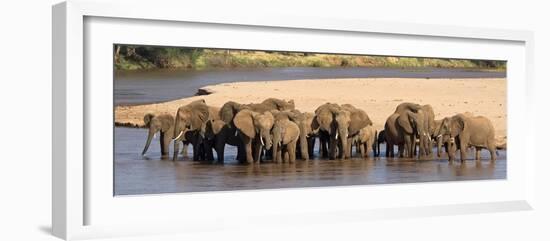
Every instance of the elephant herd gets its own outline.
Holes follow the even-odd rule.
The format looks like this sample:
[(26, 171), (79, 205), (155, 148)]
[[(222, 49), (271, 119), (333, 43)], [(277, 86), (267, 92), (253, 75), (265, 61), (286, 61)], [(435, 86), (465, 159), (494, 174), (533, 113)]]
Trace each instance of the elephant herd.
[[(383, 129), (379, 132), (373, 127), (373, 123), (365, 111), (348, 104), (325, 103), (319, 106), (314, 113), (297, 111), (293, 100), (269, 98), (260, 103), (241, 104), (230, 100), (221, 107), (208, 106), (202, 98), (178, 108), (175, 116), (168, 114), (148, 114), (144, 116), (144, 122), (149, 131), (148, 136), (142, 155), (146, 153), (154, 136), (160, 132), (161, 155), (165, 157), (169, 156), (169, 145), (173, 142), (173, 161), (178, 160), (180, 141), (183, 145), (182, 154), (186, 155), (188, 144), (193, 146), (193, 161), (207, 161), (223, 163), (225, 146), (229, 145), (237, 147), (237, 161), (244, 163), (262, 162), (268, 160), (276, 162), (293, 162), (297, 159), (308, 160), (314, 156), (315, 142), (319, 139), (319, 156), (323, 158), (336, 159), (345, 159), (353, 156), (352, 150), (355, 145), (356, 155), (369, 158), (371, 151), (375, 157), (380, 155), (380, 144), (386, 142), (386, 157), (395, 156), (394, 146), (398, 147), (397, 153), (399, 157), (417, 158), (426, 158), (432, 156), (433, 145), (437, 142), (437, 156), (441, 155), (443, 146), (450, 161), (454, 161), (456, 150), (460, 151), (461, 162), (466, 159), (468, 148), (475, 147), (477, 161), (480, 157), (479, 152), (484, 148), (490, 151), (492, 162), (496, 159), (495, 131), (488, 118), (465, 113), (435, 121), (433, 108), (429, 105), (421, 105), (413, 103), (401, 103), (387, 119)], [(215, 160), (213, 150), (217, 154)]]

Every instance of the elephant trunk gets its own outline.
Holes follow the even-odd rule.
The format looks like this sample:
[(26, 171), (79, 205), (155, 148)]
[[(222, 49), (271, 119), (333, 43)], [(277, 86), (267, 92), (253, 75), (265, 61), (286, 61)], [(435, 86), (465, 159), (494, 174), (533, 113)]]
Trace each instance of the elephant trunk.
[(150, 128), (148, 133), (148, 137), (144, 148), (142, 152), (142, 156), (143, 154), (144, 156), (147, 151), (150, 145), (151, 141), (155, 135), (156, 131), (152, 128)]
[(307, 160), (309, 160), (308, 142), (307, 138), (307, 134), (304, 127), (303, 128), (303, 124), (301, 125), (300, 126), (300, 135), (299, 139), (300, 143), (300, 150), (302, 158), (302, 159)]
[(336, 133), (336, 134), (339, 139), (340, 146), (341, 148), (339, 151), (339, 155), (341, 159), (345, 159), (347, 157), (346, 154), (348, 151), (348, 145), (351, 143), (348, 143), (348, 132), (347, 128), (339, 128)]
[(272, 157), (273, 161), (278, 162), (282, 161), (281, 160), (281, 155), (279, 155), (279, 148), (282, 148), (281, 143), (282, 142), (281, 137), (280, 128), (278, 127), (274, 127), (273, 130), (273, 140), (272, 153)]

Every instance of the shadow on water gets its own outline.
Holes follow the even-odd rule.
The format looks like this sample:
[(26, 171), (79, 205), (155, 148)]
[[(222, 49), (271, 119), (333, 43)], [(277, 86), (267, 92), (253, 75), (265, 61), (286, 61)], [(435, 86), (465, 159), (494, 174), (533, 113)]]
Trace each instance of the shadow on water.
[(259, 164), (243, 165), (234, 160), (236, 155), (236, 149), (232, 147), (226, 147), (226, 161), (223, 165), (194, 162), (188, 158), (183, 158), (176, 162), (167, 159), (161, 160), (158, 139), (151, 146), (146, 156), (141, 156), (140, 152), (145, 142), (146, 130), (130, 128), (115, 128), (115, 195), (147, 194), (235, 190), (311, 187), (422, 182), (497, 179), (506, 179), (506, 152), (501, 150), (497, 161), (493, 163), (488, 160), (489, 156), (487, 151), (482, 151), (482, 162), (473, 161), (473, 151), (469, 156), (469, 160), (464, 163), (457, 162), (451, 163), (442, 158), (430, 160), (416, 160), (397, 158), (371, 158), (367, 159), (355, 158), (344, 160), (317, 160), (303, 161), (299, 160), (292, 164), (288, 163), (277, 164), (268, 162)]

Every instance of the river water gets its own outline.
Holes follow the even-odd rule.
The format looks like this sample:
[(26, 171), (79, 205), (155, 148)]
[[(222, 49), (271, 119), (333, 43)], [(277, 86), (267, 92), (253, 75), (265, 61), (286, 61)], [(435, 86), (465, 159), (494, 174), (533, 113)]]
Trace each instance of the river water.
[[(488, 151), (482, 151), (482, 162), (472, 160), (474, 156), (471, 152), (469, 160), (464, 163), (456, 162), (451, 164), (443, 157), (430, 160), (413, 160), (383, 157), (366, 159), (354, 158), (347, 160), (321, 160), (315, 159), (307, 162), (298, 160), (293, 164), (266, 163), (249, 165), (240, 164), (235, 161), (236, 149), (230, 146), (226, 146), (226, 160), (223, 165), (194, 162), (188, 158), (182, 158), (176, 162), (161, 159), (158, 139), (154, 139), (146, 156), (140, 156), (148, 133), (143, 129), (115, 127), (114, 180), (114, 195), (132, 195), (189, 192), (311, 187), (402, 183), (498, 179), (506, 179), (506, 151), (500, 150), (496, 163), (487, 162), (489, 156)], [(453, 69), (431, 69), (349, 68), (287, 68), (271, 69), (250, 69), (203, 71), (156, 71), (124, 73), (120, 72), (115, 75), (115, 104), (119, 105), (158, 102), (192, 96), (201, 86), (234, 81), (256, 81), (298, 79), (379, 77), (424, 78), (492, 78), (505, 77), (505, 72), (489, 72)], [(192, 148), (189, 148), (189, 156), (192, 156)], [(385, 147), (381, 146), (383, 156)]]

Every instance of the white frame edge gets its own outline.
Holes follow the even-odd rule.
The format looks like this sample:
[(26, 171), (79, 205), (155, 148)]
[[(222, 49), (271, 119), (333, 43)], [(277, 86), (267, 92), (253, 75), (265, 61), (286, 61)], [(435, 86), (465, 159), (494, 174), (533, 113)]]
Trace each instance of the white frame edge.
[[(533, 33), (529, 31), (492, 29), (405, 23), (348, 20), (340, 19), (307, 19), (288, 16), (261, 16), (256, 17), (218, 16), (209, 16), (199, 11), (188, 11), (184, 17), (178, 8), (168, 7), (176, 3), (168, 0), (163, 0), (164, 4), (158, 2), (132, 3), (144, 5), (154, 4), (156, 11), (145, 12), (140, 10), (146, 8), (134, 8), (130, 11), (123, 8), (121, 1), (103, 2), (74, 0), (57, 4), (52, 7), (52, 131), (52, 231), (55, 236), (65, 239), (81, 237), (84, 232), (84, 196), (86, 187), (84, 185), (84, 145), (83, 141), (84, 129), (84, 88), (83, 81), (73, 81), (83, 79), (84, 58), (83, 53), (83, 16), (93, 16), (193, 22), (290, 28), (369, 32), (407, 35), (512, 41), (524, 42), (526, 47), (527, 96), (528, 114), (532, 114), (533, 97), (529, 94), (533, 89), (533, 56), (534, 52)], [(528, 200), (474, 205), (470, 204), (458, 205), (458, 212), (427, 212), (441, 215), (449, 215), (461, 213), (473, 213), (531, 209), (534, 202), (534, 185), (526, 187)], [(527, 145), (526, 158), (534, 160), (534, 145)], [(534, 124), (530, 123), (527, 138), (530, 143), (534, 136)], [(358, 218), (373, 217), (380, 216), (374, 212), (355, 215)], [(526, 167), (532, 177), (528, 184), (534, 184), (534, 165)], [(531, 122), (530, 117), (525, 120)], [(69, 170), (82, 170), (77, 172)]]

